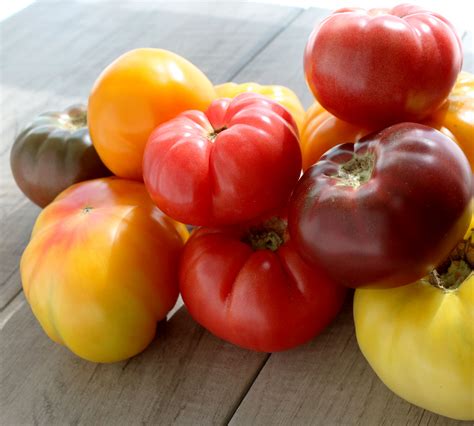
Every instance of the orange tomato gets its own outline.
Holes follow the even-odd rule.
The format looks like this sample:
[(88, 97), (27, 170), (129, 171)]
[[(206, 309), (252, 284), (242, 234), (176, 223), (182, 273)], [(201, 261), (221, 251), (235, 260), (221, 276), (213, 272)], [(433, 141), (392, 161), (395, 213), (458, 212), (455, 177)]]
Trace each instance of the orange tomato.
[[(474, 172), (474, 75), (467, 72), (461, 72), (453, 89), (445, 103), (438, 110), (422, 123), (435, 128), (453, 139), (464, 151), (471, 165), (471, 168)], [(372, 132), (381, 129), (373, 128), (365, 128), (340, 120), (323, 108), (316, 100), (306, 113), (301, 132), (301, 141), (303, 160), (303, 170), (309, 169), (327, 150), (341, 143), (354, 142)]]
[(300, 140), (302, 150), (303, 166), (303, 170), (306, 170), (319, 160), (319, 159), (326, 151), (339, 144), (349, 142), (355, 142), (373, 131), (373, 129), (366, 129), (339, 119), (327, 111), (316, 101), (307, 110), (302, 128)]
[(56, 342), (64, 345), (80, 357), (96, 362), (112, 362), (125, 359), (142, 351), (154, 337), (157, 322), (163, 319), (175, 303), (178, 295), (178, 261), (187, 233), (186, 228), (166, 216), (154, 206), (142, 183), (114, 178), (104, 178), (76, 184), (60, 194), (38, 217), (29, 243), (23, 254), (20, 267), (24, 292), (33, 312), (48, 336)]
[(149, 135), (158, 125), (189, 109), (205, 110), (217, 96), (212, 84), (200, 70), (184, 58), (171, 52), (160, 49), (143, 48), (130, 51), (121, 56), (106, 68), (95, 82), (89, 98), (88, 117), (90, 133), (95, 147), (102, 160), (112, 172), (118, 176), (142, 181), (142, 161), (144, 149)]
[(295, 93), (285, 86), (273, 85), (262, 85), (252, 82), (238, 84), (231, 82), (215, 86), (216, 94), (220, 97), (233, 98), (241, 93), (250, 92), (257, 93), (268, 97), (284, 106), (292, 115), (297, 125), (299, 131), (301, 132), (305, 114), (303, 106)]
[(425, 123), (441, 131), (455, 140), (464, 152), (469, 160), (472, 168), (474, 172), (474, 75), (467, 72), (461, 72), (458, 77), (456, 84), (443, 106), (434, 113)]

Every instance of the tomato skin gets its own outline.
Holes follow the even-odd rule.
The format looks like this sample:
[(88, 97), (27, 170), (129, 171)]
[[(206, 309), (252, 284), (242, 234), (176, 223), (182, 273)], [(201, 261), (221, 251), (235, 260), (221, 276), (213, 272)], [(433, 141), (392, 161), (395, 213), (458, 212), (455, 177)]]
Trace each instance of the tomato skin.
[[(459, 75), (455, 85), (448, 98), (441, 107), (423, 121), (422, 123), (438, 130), (450, 137), (459, 145), (467, 157), (474, 173), (474, 145), (472, 141), (474, 137), (474, 75), (463, 70)], [(303, 170), (306, 170), (319, 160), (325, 152), (333, 147), (342, 143), (354, 142), (371, 133), (380, 129), (363, 127), (343, 121), (324, 109), (316, 100), (306, 111), (300, 134), (303, 160)]]
[(368, 134), (372, 133), (372, 129), (367, 128), (352, 124), (338, 118), (326, 110), (316, 101), (306, 110), (306, 112), (301, 134), (301, 143), (303, 162), (303, 170), (305, 171), (318, 161), (325, 153), (335, 146), (343, 143), (356, 142)]
[(295, 93), (290, 89), (284, 86), (276, 85), (261, 85), (257, 83), (251, 82), (239, 84), (231, 82), (226, 83), (215, 86), (215, 89), (218, 97), (227, 98), (233, 98), (242, 93), (257, 93), (268, 97), (284, 106), (292, 115), (297, 125), (299, 131), (301, 131), (305, 113), (303, 106)]
[[(428, 274), (450, 251), (462, 237), (469, 224), (471, 215), (472, 175), (468, 162), (461, 150), (452, 140), (432, 128), (414, 123), (401, 123), (369, 136), (354, 144), (339, 145), (324, 155), (319, 162), (305, 172), (295, 189), (290, 203), (289, 220), (290, 233), (302, 255), (310, 262), (318, 262), (335, 281), (350, 287), (392, 287), (412, 282)], [(341, 179), (335, 177), (345, 163), (354, 157), (354, 153), (360, 156), (370, 153), (373, 159), (373, 169), (366, 182), (357, 187), (346, 186)]]
[(27, 197), (40, 207), (44, 207), (53, 201), (55, 197), (68, 187), (75, 183), (96, 178), (110, 176), (111, 172), (107, 169), (100, 159), (93, 145), (87, 128), (86, 109), (84, 105), (79, 104), (71, 106), (60, 112), (47, 112), (39, 115), (32, 120), (15, 139), (10, 155), (10, 162), (12, 174), (18, 186)]
[(451, 137), (462, 149), (471, 164), (471, 170), (474, 172), (474, 75), (463, 71), (459, 75), (455, 86), (445, 103), (428, 118), (424, 123), (437, 129)]
[[(430, 284), (427, 277), (405, 286), (392, 289), (357, 289), (354, 298), (354, 320), (357, 339), (361, 351), (375, 372), (388, 388), (404, 399), (423, 408), (445, 416), (460, 420), (474, 420), (474, 275), (471, 270), (470, 275), (462, 282), (458, 288), (446, 290), (437, 288)], [(473, 217), (468, 235), (474, 227)]]
[(434, 111), (443, 103), (453, 86), (461, 68), (463, 55), (461, 42), (452, 25), (444, 17), (415, 6), (404, 4), (391, 9), (372, 9), (368, 11), (355, 8), (347, 8), (338, 10), (321, 22), (311, 34), (306, 47), (304, 61), (306, 80), (314, 95), (324, 108), (345, 121), (368, 126), (383, 126), (404, 121), (419, 121)]
[(142, 180), (142, 170), (143, 152), (149, 135), (158, 125), (189, 109), (205, 110), (216, 97), (213, 85), (201, 71), (190, 62), (178, 55), (162, 49), (142, 48), (127, 52), (114, 61), (103, 71), (94, 84), (89, 98), (88, 109), (89, 130), (95, 147), (102, 160), (112, 172), (118, 176), (136, 180)]
[(276, 102), (258, 94), (244, 93), (233, 99), (221, 99), (214, 101), (206, 113), (195, 111), (188, 111), (158, 127), (151, 135), (144, 154), (144, 181), (152, 198), (160, 209), (180, 222), (196, 225), (210, 226), (236, 223), (252, 219), (286, 204), (301, 171), (301, 155), (295, 122), (288, 111)]
[(250, 246), (242, 241), (242, 237), (250, 228), (243, 225), (224, 228), (202, 228), (197, 230), (186, 244), (180, 267), (180, 290), (185, 305), (195, 320), (215, 335), (236, 345), (256, 351), (271, 352), (289, 349), (307, 341), (316, 335), (334, 318), (341, 308), (345, 293), (344, 288), (333, 283), (320, 267), (311, 267), (303, 261), (296, 251), (290, 239), (274, 251), (266, 249), (254, 251)]
[(81, 358), (96, 362), (114, 362), (128, 358), (142, 351), (154, 337), (157, 322), (165, 318), (167, 313), (175, 304), (178, 294), (178, 262), (187, 233), (186, 228), (167, 217), (154, 206), (142, 183), (115, 178), (105, 178), (76, 184), (63, 192), (40, 214), (35, 224), (30, 241), (22, 256), (20, 268), (24, 292), (33, 312), (48, 336), (56, 342), (64, 345)]

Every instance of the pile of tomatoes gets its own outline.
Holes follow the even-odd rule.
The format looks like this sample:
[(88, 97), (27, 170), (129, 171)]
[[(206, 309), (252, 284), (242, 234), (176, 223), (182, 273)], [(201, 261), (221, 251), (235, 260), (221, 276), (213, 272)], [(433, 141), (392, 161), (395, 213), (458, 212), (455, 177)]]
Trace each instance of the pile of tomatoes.
[(49, 337), (87, 360), (111, 363), (140, 353), (154, 337), (157, 322), (165, 318), (180, 295), (193, 318), (216, 336), (247, 349), (270, 352), (293, 348), (316, 336), (337, 315), (350, 288), (355, 288), (354, 313), (357, 338), (364, 356), (387, 386), (409, 401), (436, 412), (460, 419), (474, 419), (474, 304), (472, 196), (474, 155), (474, 76), (461, 72), (462, 46), (452, 26), (443, 16), (404, 4), (391, 10), (340, 9), (319, 24), (309, 38), (304, 57), (306, 80), (316, 99), (306, 114), (295, 94), (286, 87), (228, 83), (216, 87), (190, 61), (162, 49), (137, 49), (124, 54), (107, 67), (93, 85), (87, 108), (75, 105), (62, 113), (42, 114), (18, 136), (11, 153), (12, 174), (25, 194), (45, 209), (41, 212), (21, 261), (23, 287), (31, 308)]

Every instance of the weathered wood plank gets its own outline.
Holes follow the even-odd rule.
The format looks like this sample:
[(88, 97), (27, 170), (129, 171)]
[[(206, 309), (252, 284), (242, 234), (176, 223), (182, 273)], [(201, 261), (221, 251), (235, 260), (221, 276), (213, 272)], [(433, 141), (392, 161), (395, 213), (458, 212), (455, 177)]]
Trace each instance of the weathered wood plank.
[(122, 53), (133, 48), (146, 46), (166, 48), (183, 55), (197, 65), (216, 83), (226, 81), (276, 35), (300, 10), (292, 8), (274, 7), (255, 4), (239, 4), (239, 13), (235, 14), (236, 4), (194, 3), (179, 2), (171, 5), (149, 3), (106, 3), (46, 2), (34, 4), (1, 24), (2, 58), (0, 65), (0, 109), (2, 118), (0, 125), (0, 234), (8, 236), (0, 241), (0, 253), (2, 260), (0, 271), (0, 312), (21, 287), (19, 281), (11, 278), (18, 263), (20, 255), (27, 242), (38, 209), (26, 201), (14, 183), (10, 172), (9, 153), (14, 136), (30, 117), (46, 110), (57, 110), (76, 102), (86, 100), (91, 86), (103, 68)]
[[(21, 307), (27, 303), (24, 295), (23, 291), (19, 291), (18, 294), (11, 299), (6, 307), (0, 313), (0, 330), (4, 327), (8, 321)], [(14, 272), (18, 274), (18, 271)]]
[[(341, 315), (328, 330), (308, 344), (294, 350), (277, 354), (272, 354), (230, 422), (236, 425), (259, 424), (267, 425), (308, 424), (358, 424), (369, 425), (392, 424), (424, 424), (453, 425), (458, 423), (426, 411), (407, 403), (387, 389), (373, 372), (359, 351), (354, 333), (352, 314), (352, 304), (349, 300)], [(278, 36), (251, 62), (235, 77), (236, 82), (255, 81), (264, 84), (281, 84), (292, 88), (307, 107), (312, 101), (312, 96), (306, 86), (302, 65), (303, 52), (306, 41), (315, 23), (327, 14), (327, 10), (311, 9), (301, 15)]]
[(2, 358), (0, 416), (0, 424), (93, 424), (116, 425), (149, 424), (222, 424), (239, 401), (241, 393), (250, 386), (256, 373), (268, 356), (242, 350), (213, 337), (194, 322), (183, 308), (168, 321), (159, 325), (156, 339), (145, 352), (126, 362), (106, 365), (95, 364), (80, 360), (62, 347), (51, 342), (45, 337), (33, 317), (23, 309), (9, 321), (1, 332), (1, 348)]

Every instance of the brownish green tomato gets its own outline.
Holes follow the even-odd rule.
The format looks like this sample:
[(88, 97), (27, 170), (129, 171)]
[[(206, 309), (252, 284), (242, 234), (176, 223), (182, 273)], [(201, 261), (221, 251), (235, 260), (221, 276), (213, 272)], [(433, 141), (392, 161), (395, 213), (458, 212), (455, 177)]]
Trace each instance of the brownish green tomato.
[(87, 108), (83, 105), (74, 105), (61, 112), (49, 112), (38, 115), (16, 138), (11, 151), (10, 162), (13, 176), (18, 186), (29, 199), (41, 207), (45, 207), (62, 191), (75, 183), (87, 180), (111, 175), (111, 173), (101, 161), (92, 143), (87, 126)]

